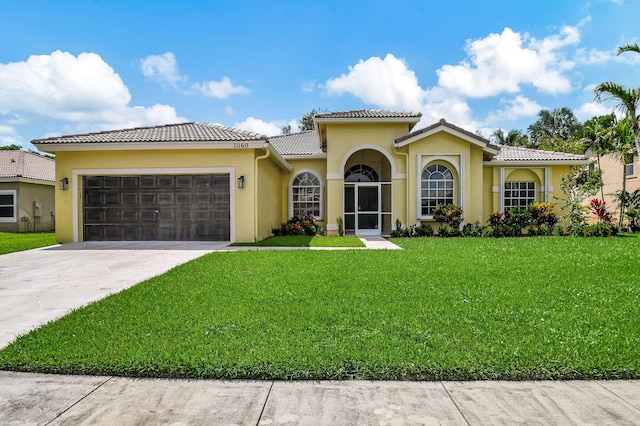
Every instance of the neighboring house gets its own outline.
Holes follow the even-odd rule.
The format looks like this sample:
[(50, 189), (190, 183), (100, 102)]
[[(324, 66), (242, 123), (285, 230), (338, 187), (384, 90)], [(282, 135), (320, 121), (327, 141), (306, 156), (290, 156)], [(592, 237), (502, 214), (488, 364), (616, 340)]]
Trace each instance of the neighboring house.
[[(638, 155), (634, 155), (632, 163), (624, 164), (620, 161), (620, 156), (611, 154), (600, 157), (600, 167), (603, 173), (603, 190), (610, 212), (617, 204), (610, 195), (622, 190), (624, 177), (626, 177), (626, 189), (629, 193), (640, 188), (640, 162)], [(602, 196), (598, 192), (597, 197)]]
[(271, 229), (296, 213), (311, 213), (332, 234), (337, 234), (337, 218), (342, 216), (346, 233), (358, 235), (389, 235), (397, 218), (405, 225), (433, 221), (433, 209), (440, 203), (455, 203), (463, 208), (465, 222), (486, 222), (490, 214), (511, 206), (525, 206), (534, 201), (554, 201), (554, 195), (559, 195), (560, 179), (571, 167), (589, 164), (584, 156), (493, 145), (486, 139), (444, 121), (416, 131), (411, 131), (421, 118), (421, 113), (381, 110), (357, 110), (315, 115), (315, 131), (269, 137), (213, 124), (189, 123), (39, 139), (32, 142), (39, 150), (56, 154), (56, 181), (68, 181), (68, 189), (57, 189), (56, 205), (58, 210), (57, 239), (61, 242), (97, 240), (225, 240), (242, 242), (259, 240), (271, 235)]
[(0, 231), (16, 232), (53, 230), (55, 223), (55, 161), (37, 154), (18, 150), (0, 150)]

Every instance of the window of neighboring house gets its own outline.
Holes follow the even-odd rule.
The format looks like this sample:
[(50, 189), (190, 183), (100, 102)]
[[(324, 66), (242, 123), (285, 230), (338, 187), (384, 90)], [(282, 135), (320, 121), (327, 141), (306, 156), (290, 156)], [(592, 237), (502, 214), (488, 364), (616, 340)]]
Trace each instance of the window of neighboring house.
[(451, 170), (447, 167), (441, 164), (432, 164), (424, 169), (421, 176), (421, 212), (422, 216), (432, 216), (434, 210), (438, 204), (453, 204), (455, 192), (454, 189), (454, 176)]
[(625, 167), (625, 176), (635, 176), (635, 165), (632, 161), (632, 163), (626, 164)]
[(0, 222), (16, 222), (17, 218), (16, 193), (16, 190), (0, 190)]
[(504, 195), (504, 205), (505, 209), (516, 207), (526, 207), (531, 203), (536, 202), (536, 186), (535, 182), (505, 182)]
[(322, 219), (322, 187), (320, 179), (314, 174), (309, 172), (303, 172), (296, 176), (292, 183), (291, 190), (291, 211), (292, 215), (303, 215), (308, 214), (312, 215), (317, 219)]

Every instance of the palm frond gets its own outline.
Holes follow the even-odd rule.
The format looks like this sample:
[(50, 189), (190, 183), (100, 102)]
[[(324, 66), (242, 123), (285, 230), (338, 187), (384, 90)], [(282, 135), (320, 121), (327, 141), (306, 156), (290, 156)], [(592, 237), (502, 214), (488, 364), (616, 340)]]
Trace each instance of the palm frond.
[(632, 43), (634, 44), (627, 44), (619, 47), (617, 54), (618, 56), (622, 53), (631, 51), (635, 52), (640, 53), (640, 46), (636, 43)]

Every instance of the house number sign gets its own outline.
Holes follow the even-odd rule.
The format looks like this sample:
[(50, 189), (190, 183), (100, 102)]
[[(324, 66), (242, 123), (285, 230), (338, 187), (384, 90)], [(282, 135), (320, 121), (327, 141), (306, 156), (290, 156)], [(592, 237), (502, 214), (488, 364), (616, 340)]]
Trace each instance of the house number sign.
[(239, 149), (248, 148), (249, 146), (249, 144), (247, 143), (234, 143), (233, 146), (235, 149)]

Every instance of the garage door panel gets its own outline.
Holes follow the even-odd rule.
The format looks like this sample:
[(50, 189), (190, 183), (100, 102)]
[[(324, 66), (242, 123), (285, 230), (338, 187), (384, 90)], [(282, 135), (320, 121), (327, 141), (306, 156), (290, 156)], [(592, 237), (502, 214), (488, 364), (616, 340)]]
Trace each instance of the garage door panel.
[(227, 173), (215, 175), (191, 175), (123, 176), (88, 176), (83, 178), (84, 197), (83, 202), (84, 236), (85, 240), (230, 240), (230, 177)]

